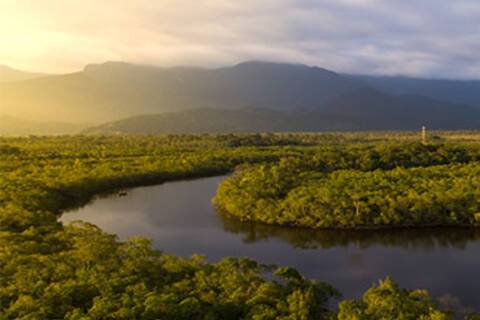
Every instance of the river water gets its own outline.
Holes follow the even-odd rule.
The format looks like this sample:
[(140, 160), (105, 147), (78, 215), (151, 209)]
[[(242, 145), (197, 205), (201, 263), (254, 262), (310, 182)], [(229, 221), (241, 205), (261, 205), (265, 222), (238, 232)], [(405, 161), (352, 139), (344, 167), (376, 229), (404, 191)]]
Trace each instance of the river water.
[(156, 186), (133, 188), (123, 198), (116, 195), (100, 198), (81, 208), (64, 214), (61, 219), (65, 223), (75, 220), (81, 220), (91, 222), (107, 232), (116, 234), (121, 239), (141, 235), (152, 239), (154, 246), (166, 253), (188, 256), (194, 253), (205, 254), (211, 262), (226, 256), (245, 256), (263, 263), (293, 266), (310, 278), (316, 278), (332, 284), (342, 292), (345, 298), (357, 297), (379, 279), (390, 275), (403, 287), (428, 289), (433, 295), (451, 303), (480, 310), (480, 300), (477, 295), (480, 289), (480, 278), (476, 275), (480, 268), (480, 229), (453, 228), (373, 231), (345, 231), (293, 229), (238, 222), (216, 213), (211, 203), (218, 184), (224, 176), (166, 183)]

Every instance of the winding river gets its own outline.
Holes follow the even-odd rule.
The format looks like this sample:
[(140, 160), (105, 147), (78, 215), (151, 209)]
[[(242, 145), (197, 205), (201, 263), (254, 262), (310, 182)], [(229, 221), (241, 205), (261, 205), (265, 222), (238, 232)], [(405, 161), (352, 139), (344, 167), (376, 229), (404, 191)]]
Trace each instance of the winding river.
[(64, 214), (61, 219), (65, 223), (75, 220), (89, 221), (107, 232), (117, 234), (120, 239), (140, 235), (152, 238), (154, 246), (167, 253), (188, 256), (194, 253), (204, 254), (212, 261), (228, 256), (246, 256), (263, 263), (294, 266), (306, 276), (323, 280), (333, 285), (343, 293), (345, 298), (357, 297), (379, 279), (390, 276), (406, 288), (427, 288), (433, 295), (452, 304), (465, 306), (480, 310), (480, 300), (477, 295), (480, 287), (480, 278), (476, 275), (480, 268), (480, 230), (459, 228), (371, 231), (316, 231), (276, 227), (238, 222), (217, 214), (211, 204), (217, 185), (225, 177), (215, 177), (166, 183), (161, 185), (130, 189), (125, 196), (113, 195), (97, 199), (84, 207)]

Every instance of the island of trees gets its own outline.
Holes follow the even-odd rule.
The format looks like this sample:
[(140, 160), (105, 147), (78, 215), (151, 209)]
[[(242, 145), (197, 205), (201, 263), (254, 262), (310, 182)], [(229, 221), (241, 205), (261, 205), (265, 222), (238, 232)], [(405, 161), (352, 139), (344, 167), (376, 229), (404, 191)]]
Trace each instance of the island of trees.
[[(339, 291), (323, 281), (306, 279), (294, 268), (266, 266), (248, 259), (225, 258), (217, 262), (209, 262), (199, 255), (183, 258), (165, 254), (153, 248), (147, 239), (135, 238), (123, 242), (87, 223), (63, 225), (56, 219), (67, 209), (84, 204), (97, 195), (129, 187), (159, 183), (170, 180), (227, 173), (238, 167), (236, 173), (222, 185), (216, 198), (218, 204), (240, 218), (279, 224), (350, 227), (376, 225), (453, 224), (473, 224), (477, 222), (476, 184), (480, 147), (471, 142), (451, 143), (452, 134), (446, 134), (441, 142), (430, 145), (414, 143), (410, 134), (365, 134), (273, 135), (137, 136), (85, 136), (0, 138), (0, 319), (282, 319), (451, 319), (452, 312), (441, 307), (423, 290), (401, 288), (390, 278), (373, 285), (359, 300), (343, 300)], [(321, 215), (312, 213), (315, 208), (321, 209)]]
[(480, 145), (466, 143), (425, 145), (420, 143), (400, 144), (390, 143), (359, 146), (355, 145), (328, 147), (305, 151), (299, 155), (284, 157), (274, 163), (251, 164), (239, 167), (233, 175), (222, 183), (214, 200), (215, 204), (225, 212), (242, 220), (257, 221), (272, 224), (318, 228), (360, 228), (465, 225), (477, 225), (480, 221)]

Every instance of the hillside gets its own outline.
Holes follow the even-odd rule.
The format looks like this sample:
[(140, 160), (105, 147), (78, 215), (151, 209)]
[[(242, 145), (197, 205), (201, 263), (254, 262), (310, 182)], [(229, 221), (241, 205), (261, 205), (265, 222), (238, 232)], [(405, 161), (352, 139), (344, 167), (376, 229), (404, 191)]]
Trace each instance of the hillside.
[(145, 134), (171, 134), (194, 133), (215, 133), (248, 132), (305, 131), (315, 128), (315, 122), (307, 116), (305, 112), (295, 112), (279, 111), (261, 108), (248, 108), (228, 110), (229, 109), (223, 109), (201, 108), (183, 111), (159, 114), (134, 116), (87, 129), (83, 132), (89, 133), (106, 134), (122, 133)]
[(420, 128), (423, 124), (432, 129), (442, 129), (446, 130), (461, 129), (474, 129), (480, 127), (480, 109), (468, 106), (449, 103), (417, 95), (394, 95), (385, 93), (368, 87), (364, 87), (353, 92), (334, 99), (325, 105), (321, 113), (334, 114), (340, 117), (347, 117), (353, 121), (356, 125), (355, 129), (360, 130), (412, 130)]
[(31, 79), (46, 76), (46, 74), (36, 73), (27, 72), (15, 69), (4, 65), (0, 65), (0, 82), (4, 82), (19, 81)]
[[(402, 102), (395, 105), (389, 103), (397, 103), (397, 98), (389, 95), (379, 93), (372, 99), (373, 93), (366, 94), (363, 89), (351, 95), (334, 101), (322, 111), (314, 110), (281, 111), (262, 108), (220, 109), (203, 108), (169, 113), (135, 116), (86, 129), (84, 133), (103, 134), (168, 134), (201, 133), (260, 132), (302, 132), (376, 130), (418, 130), (423, 124), (432, 129), (474, 129), (480, 127), (480, 111), (473, 108), (457, 106), (451, 106), (445, 109), (442, 104), (435, 108), (425, 108), (417, 104), (417, 100), (410, 97), (400, 97)], [(425, 98), (426, 105), (436, 103)], [(369, 99), (364, 99), (362, 95), (366, 95)]]
[(419, 95), (448, 102), (462, 104), (480, 107), (480, 81), (476, 80), (469, 81), (463, 80), (421, 79), (422, 78), (401, 77), (369, 76), (357, 75), (350, 77), (354, 80), (361, 81), (370, 86), (382, 91), (393, 94)]
[(2, 112), (22, 117), (37, 117), (44, 120), (102, 122), (140, 114), (185, 110), (195, 108), (236, 108), (248, 106), (258, 106), (276, 109), (315, 108), (329, 100), (356, 89), (361, 86), (357, 82), (324, 69), (299, 65), (259, 62), (248, 62), (230, 67), (214, 69), (204, 69), (189, 67), (161, 68), (157, 67), (132, 65), (126, 63), (111, 62), (99, 65), (88, 65), (83, 71), (67, 75), (60, 75), (12, 83), (0, 84), (0, 98), (2, 102)]
[(88, 125), (82, 124), (78, 124), (55, 122), (41, 122), (29, 121), (5, 115), (0, 115), (0, 135), (15, 136), (20, 136), (33, 134), (42, 135), (65, 134), (74, 134), (78, 133)]
[[(262, 130), (266, 131), (375, 130), (413, 129), (425, 124), (430, 127), (446, 129), (461, 129), (478, 128), (479, 111), (467, 105), (473, 105), (475, 93), (471, 90), (470, 99), (461, 94), (466, 88), (463, 82), (442, 90), (432, 91), (410, 90), (408, 86), (390, 84), (370, 77), (342, 75), (322, 68), (296, 64), (250, 61), (227, 67), (208, 69), (192, 67), (178, 67), (164, 68), (116, 62), (88, 65), (82, 71), (70, 74), (48, 76), (20, 81), (0, 83), (0, 113), (46, 122), (89, 123), (114, 123), (113, 127), (120, 126), (122, 131), (167, 132), (224, 132)], [(257, 110), (253, 112), (237, 111), (246, 108)], [(258, 113), (259, 108), (270, 110)], [(123, 124), (127, 117), (129, 125)], [(192, 109), (202, 109), (196, 113)], [(466, 100), (473, 104), (461, 102)]]

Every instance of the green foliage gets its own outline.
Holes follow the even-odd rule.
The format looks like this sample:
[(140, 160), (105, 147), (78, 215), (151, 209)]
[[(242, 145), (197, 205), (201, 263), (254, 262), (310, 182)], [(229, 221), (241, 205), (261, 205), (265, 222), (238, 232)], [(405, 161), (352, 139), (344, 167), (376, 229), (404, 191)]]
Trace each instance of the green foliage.
[(7, 145), (0, 145), (0, 155), (17, 155), (21, 152), (19, 148), (14, 147)]
[(286, 284), (281, 279), (266, 281), (263, 276), (271, 269), (246, 259), (225, 259), (216, 263), (208, 263), (198, 256), (186, 259), (165, 255), (151, 248), (150, 243), (143, 239), (133, 239), (122, 243), (88, 223), (64, 226), (57, 222), (58, 215), (67, 208), (83, 204), (99, 193), (114, 191), (120, 188), (184, 178), (225, 173), (241, 163), (277, 160), (282, 155), (297, 152), (281, 146), (286, 143), (278, 136), (223, 136), (113, 137), (69, 137), (47, 138), (38, 137), (1, 139), (0, 180), (0, 319), (267, 319), (291, 318), (298, 314), (309, 319), (328, 313), (327, 304), (338, 293), (326, 284), (305, 279)]
[[(25, 240), (33, 241), (32, 245), (43, 246), (42, 239), (31, 238), (25, 234), (17, 235), (15, 240), (2, 238), (8, 243), (10, 250), (2, 251), (2, 283), (0, 295), (4, 319), (38, 318), (45, 319), (80, 319), (84, 316), (88, 319), (221, 319), (255, 318), (259, 312), (263, 315), (268, 308), (270, 316), (264, 319), (274, 319), (301, 312), (309, 319), (326, 311), (325, 305), (334, 295), (334, 291), (315, 282), (303, 280), (285, 286), (275, 281), (265, 281), (261, 275), (269, 269), (248, 259), (235, 259), (227, 258), (215, 264), (209, 264), (199, 257), (183, 259), (165, 255), (151, 248), (150, 243), (143, 239), (133, 239), (123, 243), (117, 242), (114, 237), (103, 233), (92, 225), (80, 224), (56, 232), (43, 252), (33, 247), (27, 254), (15, 249), (15, 245), (22, 246)], [(296, 309), (289, 308), (289, 303), (297, 305)]]
[(477, 225), (480, 211), (480, 180), (479, 147), (470, 145), (433, 145), (407, 144), (402, 148), (394, 143), (385, 145), (337, 147), (335, 152), (326, 148), (314, 151), (298, 157), (281, 159), (278, 163), (244, 166), (220, 185), (213, 202), (225, 212), (243, 220), (253, 220), (273, 224), (320, 228), (343, 228), (444, 225)]
[[(208, 263), (201, 257), (181, 258), (164, 254), (152, 248), (148, 240), (137, 238), (121, 242), (90, 224), (80, 223), (64, 226), (56, 220), (64, 210), (86, 203), (98, 194), (112, 192), (121, 188), (159, 183), (164, 181), (226, 173), (238, 167), (237, 173), (223, 185), (219, 192), (223, 199), (231, 198), (234, 213), (246, 208), (255, 214), (244, 218), (259, 219), (259, 208), (274, 222), (277, 202), (292, 199), (290, 207), (315, 204), (308, 194), (299, 202), (300, 197), (294, 197), (301, 189), (322, 188), (322, 182), (329, 181), (332, 188), (355, 190), (354, 185), (367, 177), (376, 183), (396, 179), (409, 187), (409, 172), (415, 172), (416, 179), (432, 176), (445, 178), (444, 185), (469, 183), (456, 193), (447, 194), (455, 205), (456, 220), (462, 222), (464, 209), (471, 209), (474, 220), (479, 212), (473, 202), (464, 205), (461, 194), (477, 182), (475, 174), (478, 147), (465, 143), (453, 146), (435, 146), (407, 145), (405, 149), (395, 142), (384, 144), (346, 144), (354, 136), (314, 135), (244, 135), (206, 136), (128, 136), (103, 137), (96, 136), (0, 138), (0, 269), (0, 319), (286, 319), (318, 319), (336, 317), (330, 307), (340, 294), (328, 284), (304, 278), (299, 272), (291, 268), (272, 269), (247, 259), (226, 258), (216, 263)], [(442, 169), (395, 169), (388, 173), (368, 171), (377, 167), (391, 170), (392, 164), (407, 167), (428, 166), (432, 160), (434, 164), (449, 164)], [(403, 306), (422, 313), (432, 307), (429, 299), (421, 299), (414, 303), (406, 302)], [(359, 313), (368, 311), (368, 299), (354, 308), (347, 301), (340, 306), (345, 320), (347, 310)], [(390, 296), (378, 297), (377, 303), (391, 304)], [(384, 319), (390, 318), (387, 309), (383, 309)], [(402, 291), (401, 298), (410, 299), (410, 295)], [(461, 167), (449, 163), (472, 163)], [(354, 167), (356, 171), (334, 171)], [(427, 182), (425, 189), (432, 188)]]
[(340, 303), (338, 315), (338, 320), (382, 320), (386, 319), (409, 320), (442, 320), (449, 319), (449, 316), (436, 308), (427, 292), (423, 290), (410, 290), (402, 289), (394, 282), (388, 278), (366, 291), (361, 300), (347, 300)]

